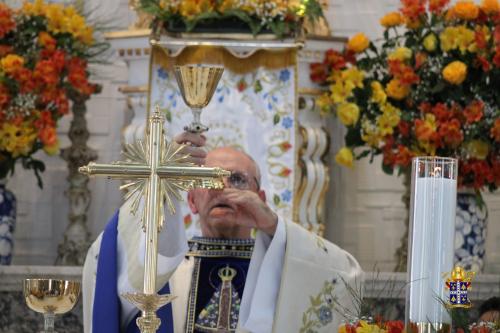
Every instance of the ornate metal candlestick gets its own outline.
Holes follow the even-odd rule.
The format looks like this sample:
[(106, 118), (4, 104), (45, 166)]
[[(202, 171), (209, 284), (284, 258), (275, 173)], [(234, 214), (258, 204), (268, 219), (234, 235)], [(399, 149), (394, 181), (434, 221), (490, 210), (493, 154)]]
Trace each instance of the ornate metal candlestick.
[(156, 332), (160, 325), (160, 320), (156, 315), (156, 310), (171, 301), (174, 297), (170, 295), (157, 295), (155, 290), (157, 270), (158, 244), (158, 232), (162, 229), (164, 218), (164, 202), (167, 202), (170, 212), (175, 212), (171, 196), (181, 200), (179, 191), (194, 188), (222, 189), (224, 185), (222, 177), (229, 176), (230, 172), (217, 168), (196, 167), (193, 163), (188, 161), (189, 156), (182, 153), (183, 146), (167, 142), (164, 136), (163, 129), (164, 118), (157, 105), (155, 111), (149, 119), (149, 130), (146, 136), (146, 142), (140, 141), (125, 146), (125, 161), (108, 164), (98, 164), (92, 163), (79, 169), (83, 173), (89, 175), (104, 175), (110, 178), (132, 180), (120, 188), (129, 190), (125, 199), (133, 200), (132, 213), (136, 215), (141, 199), (145, 197), (145, 206), (142, 217), (142, 227), (146, 235), (145, 268), (143, 293), (126, 294), (125, 297), (142, 311), (142, 317), (137, 319), (137, 324), (143, 333), (151, 333)]
[(174, 73), (181, 92), (181, 94), (186, 104), (191, 108), (194, 118), (192, 123), (188, 126), (184, 127), (184, 130), (194, 133), (201, 133), (207, 131), (209, 128), (201, 123), (200, 118), (202, 109), (208, 105), (213, 95), (224, 70), (223, 66), (199, 65), (186, 65), (184, 66), (176, 66), (174, 69)]

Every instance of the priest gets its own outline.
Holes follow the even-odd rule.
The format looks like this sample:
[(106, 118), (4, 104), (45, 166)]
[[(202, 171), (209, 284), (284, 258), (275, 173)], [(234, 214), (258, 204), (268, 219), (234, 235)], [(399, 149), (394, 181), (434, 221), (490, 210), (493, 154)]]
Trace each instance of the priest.
[[(346, 311), (355, 309), (354, 296), (348, 292), (347, 283), (357, 291), (362, 278), (360, 266), (350, 254), (298, 225), (277, 216), (267, 205), (265, 192), (260, 186), (260, 171), (253, 159), (244, 152), (231, 148), (218, 148), (206, 154), (202, 148), (206, 142), (203, 136), (190, 133), (183, 133), (174, 139), (179, 143), (188, 144), (187, 152), (191, 153), (197, 163), (212, 167), (218, 166), (233, 173), (224, 180), (225, 190), (193, 189), (188, 194), (188, 204), (193, 214), (198, 214), (202, 236), (188, 240), (178, 218), (167, 218), (166, 224), (159, 236), (159, 249), (157, 287), (159, 294), (171, 293), (177, 297), (170, 303), (157, 312), (162, 322), (158, 332), (252, 332), (256, 333), (309, 332), (335, 332)], [(120, 294), (142, 291), (143, 275), (144, 236), (136, 217), (130, 213), (130, 202), (125, 202), (89, 250), (83, 272), (84, 333), (126, 333), (139, 332), (135, 322), (140, 312), (124, 299)], [(257, 230), (253, 238), (252, 230)]]

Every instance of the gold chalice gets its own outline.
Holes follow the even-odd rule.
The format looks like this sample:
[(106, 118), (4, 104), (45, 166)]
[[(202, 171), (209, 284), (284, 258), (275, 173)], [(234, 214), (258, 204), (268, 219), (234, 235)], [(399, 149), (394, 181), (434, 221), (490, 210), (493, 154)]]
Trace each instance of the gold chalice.
[(54, 318), (56, 314), (62, 314), (68, 312), (74, 307), (78, 300), (81, 288), (80, 282), (75, 281), (71, 281), (51, 279), (25, 279), (23, 287), (25, 300), (29, 308), (44, 315), (44, 331), (41, 333), (55, 333), (54, 328)]
[(207, 131), (208, 127), (204, 125), (200, 122), (200, 117), (202, 109), (209, 104), (224, 70), (223, 66), (205, 65), (186, 65), (182, 66), (175, 66), (174, 73), (183, 98), (186, 104), (191, 108), (194, 118), (192, 123), (184, 128), (184, 130), (194, 133), (201, 133)]

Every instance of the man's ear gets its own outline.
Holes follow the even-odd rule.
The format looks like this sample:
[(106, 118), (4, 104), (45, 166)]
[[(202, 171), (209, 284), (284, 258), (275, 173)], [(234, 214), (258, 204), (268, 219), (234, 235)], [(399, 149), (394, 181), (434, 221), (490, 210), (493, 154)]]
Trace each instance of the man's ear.
[(187, 195), (187, 201), (190, 209), (193, 214), (197, 214), (198, 212), (198, 210), (194, 202), (194, 195), (193, 190), (191, 191), (189, 191)]
[(266, 203), (266, 194), (264, 190), (259, 190), (258, 195), (264, 203), (265, 201)]

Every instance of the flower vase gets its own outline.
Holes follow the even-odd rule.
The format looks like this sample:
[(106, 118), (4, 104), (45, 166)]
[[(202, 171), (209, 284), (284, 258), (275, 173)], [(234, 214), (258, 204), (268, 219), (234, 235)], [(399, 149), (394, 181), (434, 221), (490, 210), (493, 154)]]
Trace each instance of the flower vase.
[(13, 235), (15, 227), (16, 217), (16, 199), (13, 193), (6, 188), (6, 179), (0, 179), (0, 265), (10, 265), (12, 260), (13, 245), (14, 239)]
[(484, 265), (485, 245), (487, 230), (487, 218), (488, 214), (486, 204), (478, 199), (477, 195), (471, 191), (459, 191), (457, 195), (456, 221), (455, 226), (455, 264), (461, 265), (464, 269), (478, 272), (482, 272)]

